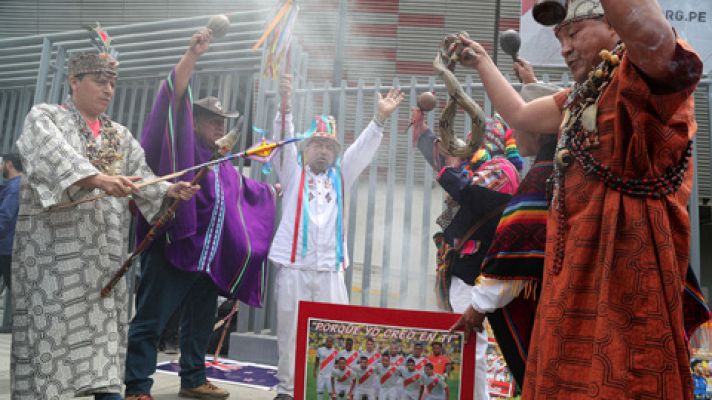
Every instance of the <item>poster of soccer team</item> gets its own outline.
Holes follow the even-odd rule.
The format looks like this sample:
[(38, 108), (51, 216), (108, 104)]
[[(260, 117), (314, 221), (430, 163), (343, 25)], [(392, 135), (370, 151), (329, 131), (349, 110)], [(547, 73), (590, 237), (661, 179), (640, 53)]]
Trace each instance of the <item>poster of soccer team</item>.
[[(446, 400), (471, 399), (474, 374), (474, 342), (465, 343), (461, 332), (449, 333), (450, 321), (442, 321), (442, 316), (449, 314), (397, 310), (374, 310), (366, 318), (362, 317), (350, 306), (348, 315), (338, 311), (339, 305), (331, 313), (322, 308), (320, 316), (300, 309), (300, 325), (298, 342), (295, 399), (398, 400)], [(494, 340), (487, 349), (487, 369), (490, 392), (493, 397), (507, 398), (512, 396), (514, 387), (511, 376)], [(384, 323), (377, 316), (385, 311), (412, 314), (410, 319), (387, 318), (392, 321), (412, 321), (414, 326), (407, 326)], [(426, 323), (418, 324), (418, 316), (425, 316), (421, 321)], [(430, 318), (434, 323), (429, 328), (427, 322)]]

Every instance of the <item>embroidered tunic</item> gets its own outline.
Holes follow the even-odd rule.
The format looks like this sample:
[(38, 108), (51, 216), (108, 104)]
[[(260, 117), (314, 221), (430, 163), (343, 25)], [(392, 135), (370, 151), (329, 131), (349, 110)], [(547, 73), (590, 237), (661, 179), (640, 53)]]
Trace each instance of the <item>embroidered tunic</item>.
[[(633, 197), (611, 189), (594, 175), (587, 175), (579, 162), (573, 162), (564, 172), (566, 223), (564, 231), (565, 246), (560, 274), (554, 274), (554, 253), (558, 231), (555, 199), (549, 212), (543, 285), (528, 355), (522, 399), (630, 399), (635, 398), (692, 399), (692, 383), (683, 314), (685, 283), (688, 267), (690, 230), (687, 206), (690, 194), (693, 170), (689, 169), (679, 190), (660, 199)], [(666, 168), (676, 165), (696, 131), (692, 94), (700, 78), (702, 67), (699, 57), (682, 41), (677, 42), (670, 78), (663, 83), (651, 83), (624, 55), (620, 67), (599, 101), (597, 124), (601, 147), (591, 150), (594, 157), (608, 165), (613, 173), (630, 179), (664, 175)], [(563, 105), (565, 93), (554, 96), (558, 104)]]

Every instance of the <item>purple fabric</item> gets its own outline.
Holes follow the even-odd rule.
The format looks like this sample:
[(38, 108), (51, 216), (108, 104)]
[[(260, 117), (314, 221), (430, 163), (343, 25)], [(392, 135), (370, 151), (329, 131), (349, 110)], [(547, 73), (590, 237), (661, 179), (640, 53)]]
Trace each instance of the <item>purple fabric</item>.
[[(275, 215), (275, 201), (270, 185), (241, 176), (230, 163), (224, 162), (209, 171), (199, 183), (201, 188), (194, 198), (179, 205), (174, 219), (165, 229), (165, 235), (161, 235), (155, 240), (165, 240), (166, 257), (173, 266), (185, 271), (203, 271), (210, 276), (223, 296), (234, 298), (253, 306), (261, 306), (263, 290), (264, 266), (272, 238)], [(145, 151), (147, 163), (157, 175), (163, 175), (208, 161), (212, 158), (212, 151), (200, 142), (193, 132), (192, 109), (189, 96), (185, 95), (182, 99), (175, 99), (168, 81), (164, 80), (143, 130), (141, 144)], [(136, 240), (142, 241), (149, 229), (147, 221), (140, 215)], [(175, 150), (171, 144), (169, 121), (169, 105), (173, 107), (174, 121)], [(180, 180), (191, 181), (195, 173), (188, 173)], [(175, 72), (171, 72), (169, 79), (173, 80)], [(216, 183), (215, 169), (220, 177)]]
[[(276, 386), (279, 382), (276, 376), (276, 369), (260, 367), (253, 365), (244, 365), (231, 361), (226, 361), (216, 364), (206, 360), (206, 367), (205, 372), (208, 379), (212, 381), (219, 381), (256, 386), (260, 386), (271, 389)], [(159, 363), (156, 370), (178, 374), (180, 371), (179, 361), (173, 361), (166, 363)]]

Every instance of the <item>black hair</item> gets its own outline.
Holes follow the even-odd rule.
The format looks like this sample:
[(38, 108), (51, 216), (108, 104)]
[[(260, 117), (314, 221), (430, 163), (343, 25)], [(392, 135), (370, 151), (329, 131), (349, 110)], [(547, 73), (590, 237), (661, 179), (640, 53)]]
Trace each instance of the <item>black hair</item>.
[(425, 365), (426, 369), (428, 367), (432, 369), (434, 368), (433, 364), (431, 363), (426, 363)]
[(24, 170), (22, 162), (20, 157), (19, 154), (15, 153), (6, 153), (8, 154), (3, 154), (2, 157), (3, 161), (8, 161), (12, 162), (14, 168), (19, 172), (23, 172)]

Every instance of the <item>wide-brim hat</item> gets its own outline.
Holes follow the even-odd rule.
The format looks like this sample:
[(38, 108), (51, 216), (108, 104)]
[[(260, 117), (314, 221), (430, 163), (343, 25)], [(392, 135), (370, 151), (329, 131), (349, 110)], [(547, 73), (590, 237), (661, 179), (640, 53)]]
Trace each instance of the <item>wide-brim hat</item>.
[(93, 51), (85, 51), (81, 52), (72, 53), (68, 62), (68, 76), (77, 76), (85, 74), (103, 74), (114, 77), (118, 76), (118, 69), (119, 63), (114, 56), (108, 53)]
[(198, 100), (193, 103), (194, 107), (197, 107), (196, 111), (204, 112), (216, 115), (225, 118), (236, 118), (240, 115), (239, 111), (224, 111), (222, 105), (218, 98), (213, 96), (209, 96)]
[(304, 149), (316, 141), (324, 142), (332, 146), (334, 153), (338, 155), (341, 150), (341, 145), (339, 142), (337, 137), (336, 122), (333, 116), (316, 116), (313, 121), (311, 127), (304, 135), (306, 137), (303, 141), (301, 147)]
[(568, 2), (567, 13), (563, 21), (554, 27), (554, 31), (558, 33), (561, 28), (571, 23), (587, 19), (593, 19), (602, 18), (604, 15), (604, 10), (599, 0), (569, 0)]

